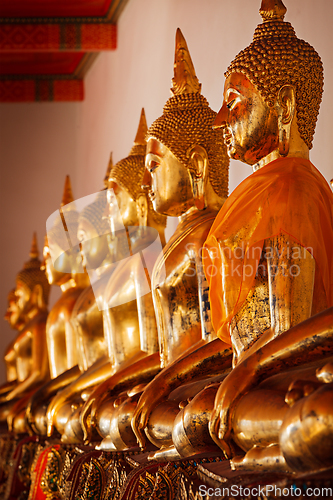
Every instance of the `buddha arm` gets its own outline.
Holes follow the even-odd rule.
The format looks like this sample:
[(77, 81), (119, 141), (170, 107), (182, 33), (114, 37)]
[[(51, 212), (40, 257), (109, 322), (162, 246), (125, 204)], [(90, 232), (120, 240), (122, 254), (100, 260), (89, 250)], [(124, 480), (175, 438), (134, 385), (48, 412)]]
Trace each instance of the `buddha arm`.
[(72, 397), (78, 395), (84, 390), (92, 387), (103, 382), (105, 380), (112, 374), (112, 367), (108, 359), (103, 363), (99, 360), (88, 370), (82, 374), (73, 382), (58, 393), (52, 400), (47, 411), (48, 433), (48, 437), (52, 434), (54, 426), (54, 421), (57, 413), (64, 404), (71, 400)]
[(212, 377), (230, 369), (232, 362), (232, 348), (219, 339), (215, 339), (187, 355), (183, 356), (167, 367), (162, 370), (147, 386), (139, 400), (132, 422), (133, 429), (141, 446), (144, 446), (145, 438), (143, 432), (148, 423), (149, 417), (154, 408), (170, 394), (170, 392), (185, 383), (201, 379), (205, 377)]
[(33, 431), (33, 427), (35, 419), (35, 412), (39, 406), (46, 402), (53, 396), (61, 389), (68, 385), (76, 380), (80, 373), (78, 366), (76, 366), (68, 370), (57, 377), (49, 381), (36, 391), (29, 400), (27, 407), (26, 414), (27, 420)]
[(14, 347), (14, 341), (9, 347), (6, 352), (4, 358), (6, 366), (7, 380), (8, 382), (17, 380), (16, 356), (16, 355)]
[[(303, 329), (299, 330), (294, 326), (307, 319), (311, 314), (315, 264), (314, 260), (307, 250), (293, 242), (290, 238), (283, 234), (265, 241), (265, 246), (268, 271), (271, 328), (262, 334), (256, 342), (251, 346), (238, 364), (221, 384), (216, 396), (214, 412), (211, 419), (210, 430), (213, 438), (222, 448), (229, 457), (231, 452), (227, 442), (230, 435), (231, 425), (231, 416), (236, 403), (242, 396), (258, 383), (258, 374), (260, 373), (260, 380), (288, 367), (310, 361), (307, 354), (301, 356), (308, 343), (307, 334), (301, 342), (301, 348), (297, 341), (297, 331), (302, 336)], [(263, 365), (261, 361), (262, 349), (269, 350), (269, 354)], [(292, 360), (284, 366), (282, 359), (288, 359)], [(262, 369), (266, 364), (270, 368), (266, 371)], [(293, 347), (298, 344), (298, 355)], [(221, 436), (225, 436), (221, 444)], [(291, 357), (293, 352), (295, 357)]]
[(266, 252), (269, 286), (269, 295), (271, 322), (271, 328), (274, 333), (274, 337), (311, 316), (315, 269), (315, 261), (311, 254), (303, 247), (299, 245), (287, 235), (282, 234), (264, 241)]
[[(127, 363), (127, 365), (118, 371), (95, 389), (83, 407), (81, 414), (81, 423), (85, 436), (85, 440), (89, 439), (91, 431), (90, 425), (92, 426), (96, 425), (95, 421), (97, 410), (110, 395), (119, 393), (141, 383), (149, 382), (160, 370), (160, 360), (159, 353), (155, 353), (149, 356), (142, 352), (136, 356), (136, 359), (132, 359), (131, 364)], [(88, 416), (90, 415), (90, 424)]]
[[(14, 388), (17, 384), (18, 383), (17, 380), (13, 380), (8, 382), (7, 382), (1, 386), (0, 387), (0, 394), (1, 396), (7, 393)], [(4, 401), (5, 400), (0, 399), (0, 403)]]
[(76, 334), (74, 329), (70, 321), (68, 320), (65, 324), (66, 347), (67, 355), (67, 365), (70, 369), (71, 368), (78, 364), (77, 347), (77, 343)]
[(35, 325), (32, 332), (26, 334), (32, 336), (32, 350), (31, 373), (25, 380), (18, 384), (16, 386), (6, 397), (7, 401), (23, 395), (28, 391), (34, 388), (39, 384), (46, 381), (49, 376), (48, 361), (45, 331), (45, 323), (42, 322)]

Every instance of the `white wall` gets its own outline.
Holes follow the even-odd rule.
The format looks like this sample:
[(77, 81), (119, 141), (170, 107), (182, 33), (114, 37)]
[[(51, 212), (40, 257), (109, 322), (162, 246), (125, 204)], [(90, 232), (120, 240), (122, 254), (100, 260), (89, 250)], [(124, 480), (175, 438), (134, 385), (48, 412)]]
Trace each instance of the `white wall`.
[[(253, 32), (260, 20), (259, 14), (260, 0), (145, 0), (129, 0), (119, 22), (117, 51), (100, 54), (85, 80), (85, 101), (81, 103), (0, 104), (0, 158), (1, 166), (0, 189), (1, 227), (0, 264), (1, 268), (0, 313), (5, 312), (7, 292), (14, 286), (15, 276), (28, 257), (32, 231), (37, 230), (41, 247), (44, 235), (46, 218), (60, 205), (65, 174), (70, 173), (75, 197), (85, 196), (102, 188), (102, 183), (111, 150), (115, 162), (128, 154), (135, 136), (141, 108), (145, 107), (148, 125), (161, 114), (163, 106), (168, 98), (173, 74), (174, 44), (176, 28), (180, 26), (187, 41), (198, 77), (202, 85), (202, 92), (216, 111), (220, 108), (224, 78), (223, 74), (228, 64), (238, 52), (252, 41)], [(333, 17), (333, 2), (329, 0), (285, 0), (288, 11), (285, 19), (292, 23), (298, 36), (312, 44), (322, 57), (325, 71), (325, 89), (311, 159), (328, 180), (333, 177), (333, 163), (331, 154), (333, 99), (333, 49), (331, 21)], [(250, 172), (250, 168), (238, 162), (231, 162), (230, 175), (230, 189), (234, 188)], [(13, 337), (13, 333), (4, 322), (1, 326), (0, 354)], [(0, 368), (0, 384), (5, 370)]]

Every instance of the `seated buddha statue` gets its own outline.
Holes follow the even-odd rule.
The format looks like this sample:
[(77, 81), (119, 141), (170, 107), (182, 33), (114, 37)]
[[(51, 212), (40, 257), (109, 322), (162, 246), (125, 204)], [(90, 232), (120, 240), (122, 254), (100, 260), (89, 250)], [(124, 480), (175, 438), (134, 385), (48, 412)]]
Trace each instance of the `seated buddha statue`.
[[(164, 448), (172, 444), (172, 432), (174, 420), (179, 411), (179, 404), (197, 392), (203, 386), (200, 374), (193, 377), (178, 370), (182, 358), (189, 353), (195, 365), (195, 350), (213, 343), (216, 336), (211, 324), (208, 297), (208, 287), (203, 273), (202, 248), (213, 222), (227, 195), (228, 183), (228, 159), (221, 132), (212, 130), (212, 124), (216, 115), (211, 109), (201, 90), (186, 43), (181, 31), (177, 29), (173, 85), (171, 92), (172, 97), (166, 103), (162, 116), (155, 121), (147, 131), (146, 176), (144, 183), (149, 189), (149, 196), (157, 213), (180, 218), (178, 227), (156, 262), (152, 277), (152, 293), (159, 337), (159, 352), (158, 361), (162, 370), (147, 386), (140, 398), (134, 420), (147, 414), (147, 425), (146, 432), (152, 444)], [(220, 377), (231, 365), (231, 348), (219, 340), (220, 347), (225, 350), (224, 358), (217, 367), (216, 358), (210, 363), (211, 372), (210, 383), (216, 376)], [(129, 403), (126, 399), (118, 409), (118, 421), (132, 417), (135, 407), (129, 412)], [(113, 420), (110, 438), (115, 442), (118, 428)], [(178, 394), (170, 394), (180, 384), (188, 384)], [(140, 446), (144, 445), (144, 436), (140, 435)], [(129, 437), (128, 445), (133, 444)]]
[[(77, 257), (77, 251), (63, 253), (61, 258), (57, 259), (56, 267), (52, 264), (51, 251), (61, 254), (61, 247), (66, 245), (67, 241), (62, 219), (58, 217), (45, 240), (43, 251), (44, 262), (42, 267), (45, 268), (46, 277), (50, 285), (56, 285), (61, 288), (62, 294), (49, 313), (46, 325), (46, 335), (51, 379), (34, 393), (29, 401), (26, 415), (31, 427), (34, 432), (46, 434), (45, 410), (51, 395), (58, 391), (61, 386), (66, 383), (64, 372), (71, 378), (67, 383), (78, 376), (76, 340), (75, 333), (70, 321), (74, 305), (88, 283), (87, 275), (70, 272), (73, 266), (73, 262)], [(69, 175), (65, 181), (63, 196), (60, 209), (74, 201)], [(76, 230), (77, 226), (78, 215), (75, 209), (66, 213), (66, 221), (67, 229)]]
[[(244, 467), (304, 470), (316, 454), (320, 463), (332, 462), (331, 447), (324, 444), (331, 429), (328, 424), (333, 405), (326, 399), (331, 386), (316, 389), (316, 371), (332, 354), (332, 330), (333, 322), (332, 291), (333, 197), (327, 182), (308, 159), (322, 94), (323, 78), (322, 66), (319, 56), (309, 44), (297, 38), (291, 25), (283, 21), (286, 10), (281, 1), (263, 1), (260, 12), (264, 21), (256, 30), (253, 43), (238, 55), (227, 70), (222, 107), (215, 120), (214, 129), (222, 129), (229, 156), (252, 166), (254, 172), (237, 187), (229, 197), (216, 218), (206, 241), (203, 254), (205, 273), (209, 284), (212, 322), (219, 339), (233, 347), (233, 369), (215, 389), (216, 395), (213, 405), (205, 401), (198, 416), (196, 409), (205, 396), (201, 391), (181, 412), (174, 423), (173, 442), (180, 454), (187, 455), (186, 439), (192, 439), (191, 419), (211, 413), (209, 428), (211, 436), (229, 459), (250, 450), (245, 458), (234, 459), (233, 467)], [(214, 350), (197, 352), (196, 366), (190, 356), (181, 360), (178, 369), (194, 376), (205, 365), (205, 370), (213, 356), (219, 357), (219, 344), (211, 345)], [(151, 405), (147, 398), (139, 402), (139, 414), (134, 426), (140, 438), (151, 411)], [(312, 430), (310, 434), (305, 409), (312, 412)], [(305, 400), (296, 401), (296, 390)], [(327, 405), (322, 404), (324, 391)], [(314, 440), (318, 446), (314, 453)], [(303, 418), (308, 428), (306, 434)]]
[[(84, 233), (90, 241), (91, 251), (93, 255), (93, 265), (102, 266), (101, 271), (105, 270), (108, 249), (104, 235), (98, 238), (98, 229), (107, 229), (107, 223), (102, 219), (104, 208), (103, 197), (86, 207), (79, 214), (74, 203), (69, 179), (67, 177), (61, 206), (67, 230), (67, 235), (64, 231), (63, 221), (58, 218), (48, 232), (51, 246), (46, 242), (44, 249), (45, 266), (50, 281), (60, 283), (63, 289), (63, 295), (51, 311), (48, 321), (49, 329), (49, 343), (54, 371), (54, 377), (30, 398), (26, 414), (32, 433), (47, 434), (46, 410), (51, 398), (61, 389), (75, 380), (95, 361), (103, 354), (106, 349), (103, 334), (102, 313), (98, 309), (95, 298), (96, 289), (86, 285), (88, 274), (78, 272), (76, 259), (79, 255), (75, 247), (70, 251), (66, 250), (67, 237), (76, 239), (76, 233)], [(62, 431), (77, 402), (72, 402), (64, 408), (59, 416), (59, 426)], [(86, 266), (86, 251), (82, 258), (82, 263)], [(52, 257), (56, 267), (53, 265)]]
[[(333, 463), (329, 437), (333, 433), (326, 417), (333, 411), (326, 388), (326, 403), (323, 407), (318, 392), (304, 391), (305, 400), (294, 405), (296, 398), (292, 396), (297, 379), (304, 379), (303, 386), (315, 388), (316, 368), (325, 363), (324, 359), (333, 355), (332, 345), (333, 311), (333, 262), (331, 249), (333, 241), (333, 198), (328, 184), (308, 159), (322, 95), (323, 71), (320, 57), (309, 44), (297, 38), (291, 25), (283, 21), (286, 10), (281, 1), (262, 3), (260, 12), (264, 22), (256, 28), (252, 44), (236, 56), (226, 72), (223, 105), (214, 125), (223, 129), (229, 155), (252, 166), (255, 172), (234, 191), (226, 208), (217, 218), (207, 241), (207, 264), (224, 268), (236, 264), (232, 251), (232, 239), (244, 227), (241, 247), (245, 250), (238, 262), (245, 275), (242, 282), (235, 276), (223, 282), (223, 272), (210, 279), (212, 309), (215, 313), (215, 326), (222, 339), (230, 338), (235, 354), (235, 367), (218, 389), (210, 425), (212, 436), (228, 456), (233, 456), (234, 442), (248, 453), (244, 459), (234, 460), (235, 466), (255, 466), (267, 457), (295, 470), (305, 470)], [(312, 409), (312, 433), (306, 437), (305, 425), (310, 426), (303, 411), (298, 435), (293, 429), (297, 428), (295, 413), (300, 406)], [(244, 315), (247, 309), (252, 309), (261, 320), (261, 328), (244, 331)], [(265, 284), (266, 290), (260, 299), (255, 288), (262, 262), (267, 269)], [(262, 311), (266, 300), (267, 313), (258, 314), (259, 303)], [(257, 407), (256, 416), (248, 409)], [(257, 246), (262, 252), (252, 251)], [(289, 384), (290, 388), (284, 401)]]
[[(144, 170), (145, 136), (147, 129), (145, 116), (142, 112), (136, 138), (129, 156), (119, 162), (111, 168), (108, 193), (110, 215), (110, 253), (116, 258), (112, 268), (112, 275), (104, 286), (105, 275), (97, 285), (103, 284), (104, 296), (96, 299), (99, 307), (103, 312), (104, 334), (107, 342), (109, 359), (107, 364), (93, 365), (72, 384), (54, 398), (48, 409), (49, 432), (51, 432), (58, 410), (76, 395), (96, 386), (126, 366), (130, 368), (133, 363), (157, 350), (157, 334), (154, 318), (149, 312), (146, 293), (140, 294), (139, 288), (142, 284), (142, 279), (147, 280), (143, 271), (140, 251), (147, 246), (152, 231), (155, 240), (158, 235), (163, 245), (164, 239), (165, 218), (158, 216), (149, 208), (146, 196), (140, 191)], [(77, 428), (79, 411), (66, 426), (64, 440), (73, 442), (81, 437)], [(87, 227), (83, 226), (80, 236), (82, 243), (82, 249), (90, 266), (97, 266), (92, 260), (90, 238), (87, 239)], [(120, 304), (116, 305), (112, 298), (116, 294), (121, 297)], [(95, 397), (91, 396), (88, 405)], [(138, 319), (139, 309), (142, 317)], [(132, 375), (131, 384), (136, 375)], [(120, 231), (121, 226), (126, 230)], [(146, 229), (147, 224), (151, 230)], [(141, 264), (140, 269), (138, 258)]]
[[(88, 276), (81, 273), (75, 273), (75, 269), (72, 262), (79, 255), (77, 251), (73, 256), (70, 252), (63, 252), (61, 258), (57, 259), (56, 267), (52, 264), (51, 254), (55, 246), (59, 248), (58, 253), (60, 253), (66, 242), (62, 241), (66, 236), (63, 230), (63, 222), (59, 217), (46, 238), (43, 252), (45, 263), (46, 275), (50, 284), (54, 284), (60, 286), (62, 295), (50, 311), (47, 323), (47, 337), (50, 365), (51, 378), (54, 379), (77, 364), (76, 339), (70, 320), (73, 309), (78, 298), (89, 282)], [(66, 212), (66, 222), (67, 230), (76, 232), (78, 224), (78, 215), (77, 210), (73, 209)], [(63, 196), (60, 208), (65, 206), (74, 202), (69, 176), (67, 176), (65, 183)]]
[[(16, 382), (9, 392), (2, 395), (0, 399), (1, 405), (1, 414), (5, 411), (12, 422), (26, 402), (26, 397), (49, 379), (49, 368), (46, 341), (46, 333), (45, 328), (47, 316), (47, 306), (50, 286), (47, 281), (44, 271), (40, 270), (41, 263), (38, 257), (36, 235), (34, 235), (30, 253), (30, 260), (26, 262), (23, 269), (17, 274), (15, 294), (15, 316), (12, 320), (17, 325), (22, 325), (12, 347), (16, 362)], [(23, 418), (18, 418), (18, 427), (13, 428), (18, 432), (24, 432), (25, 428)], [(15, 409), (14, 414), (10, 413)], [(18, 404), (22, 400), (22, 405)]]
[[(82, 441), (82, 432), (78, 419), (78, 411), (83, 402), (81, 395), (82, 390), (74, 391), (75, 381), (88, 392), (91, 387), (89, 380), (92, 372), (99, 375), (103, 380), (112, 373), (112, 365), (108, 353), (107, 344), (105, 339), (102, 308), (103, 296), (107, 283), (113, 271), (114, 254), (109, 249), (108, 241), (110, 233), (109, 225), (106, 219), (105, 212), (107, 201), (106, 191), (104, 190), (97, 194), (94, 201), (85, 206), (78, 216), (77, 238), (81, 243), (81, 250), (82, 262), (87, 271), (92, 283), (80, 296), (76, 303), (70, 320), (76, 334), (78, 365), (79, 371), (76, 377), (68, 381), (66, 390), (64, 384), (60, 396), (69, 395), (55, 416), (55, 426), (62, 436), (62, 442)], [(97, 280), (93, 281), (93, 274), (97, 275)]]

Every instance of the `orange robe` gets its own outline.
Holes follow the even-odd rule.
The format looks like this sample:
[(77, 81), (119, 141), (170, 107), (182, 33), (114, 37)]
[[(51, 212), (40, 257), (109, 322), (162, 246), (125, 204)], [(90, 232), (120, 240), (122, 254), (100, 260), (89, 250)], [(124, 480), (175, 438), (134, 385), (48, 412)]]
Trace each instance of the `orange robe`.
[(232, 318), (240, 309), (253, 285), (262, 251), (264, 240), (285, 233), (310, 252), (316, 261), (315, 286), (323, 288), (327, 301), (328, 307), (333, 305), (333, 194), (327, 182), (316, 168), (307, 160), (299, 158), (279, 158), (255, 172), (242, 182), (231, 194), (216, 217), (204, 246), (203, 259), (205, 273), (209, 284), (212, 321), (216, 333), (223, 341), (230, 343), (229, 325)]

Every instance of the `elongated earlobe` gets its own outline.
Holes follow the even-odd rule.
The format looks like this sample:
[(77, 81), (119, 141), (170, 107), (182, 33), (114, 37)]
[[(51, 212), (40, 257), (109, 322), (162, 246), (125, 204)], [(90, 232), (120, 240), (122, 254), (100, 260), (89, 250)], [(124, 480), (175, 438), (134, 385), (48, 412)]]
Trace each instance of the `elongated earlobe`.
[(289, 145), (290, 133), (287, 137), (287, 132), (285, 128), (281, 128), (283, 129), (279, 130), (279, 152), (281, 156), (287, 156), (289, 152)]
[(201, 146), (197, 145), (190, 148), (187, 152), (187, 156), (189, 159), (189, 163), (188, 167), (190, 174), (192, 184), (192, 188), (195, 205), (198, 210), (203, 210), (207, 205), (205, 193), (207, 177), (208, 173), (208, 156), (206, 150)]
[(45, 307), (45, 303), (43, 295), (43, 290), (41, 284), (36, 284), (33, 289), (32, 296), (32, 301), (39, 309), (43, 309)]
[(145, 194), (140, 194), (137, 199), (136, 202), (137, 214), (140, 228), (141, 227), (146, 227), (147, 225), (148, 211), (148, 207), (147, 198)]
[(278, 95), (277, 104), (278, 113), (279, 141), (279, 152), (281, 156), (287, 156), (289, 152), (290, 137), (291, 131), (291, 126), (295, 113), (295, 92), (294, 88), (290, 85), (284, 85), (280, 90)]

